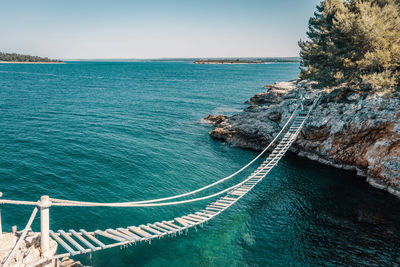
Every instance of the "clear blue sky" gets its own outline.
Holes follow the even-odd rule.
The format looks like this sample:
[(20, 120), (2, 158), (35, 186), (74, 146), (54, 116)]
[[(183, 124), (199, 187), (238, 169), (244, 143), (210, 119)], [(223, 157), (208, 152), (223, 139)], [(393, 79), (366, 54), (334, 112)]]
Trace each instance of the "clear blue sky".
[(319, 0), (244, 0), (240, 1), (232, 0), (149, 0), (145, 1), (103, 0), (33, 0), (2, 0), (0, 7), (0, 51), (21, 53), (67, 59), (80, 58), (150, 58), (173, 57), (256, 57), (279, 56), (298, 56), (297, 40), (304, 39), (308, 20), (312, 15)]

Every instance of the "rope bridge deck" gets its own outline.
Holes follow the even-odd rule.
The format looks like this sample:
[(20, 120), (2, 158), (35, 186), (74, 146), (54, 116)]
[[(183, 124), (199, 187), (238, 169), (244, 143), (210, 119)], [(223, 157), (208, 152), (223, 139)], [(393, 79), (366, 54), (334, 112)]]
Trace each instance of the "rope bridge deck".
[[(175, 205), (193, 202), (219, 196), (217, 200), (209, 204), (202, 210), (179, 217), (167, 220), (123, 228), (108, 229), (91, 231), (87, 231), (83, 229), (77, 230), (63, 230), (53, 231), (49, 229), (45, 219), (41, 226), (42, 231), (41, 246), (47, 246), (42, 242), (49, 242), (42, 237), (50, 235), (65, 251), (54, 256), (44, 256), (42, 261), (37, 263), (38, 265), (59, 258), (92, 252), (109, 248), (126, 245), (138, 242), (145, 241), (151, 242), (152, 239), (167, 236), (174, 236), (204, 223), (212, 219), (233, 205), (261, 181), (263, 180), (284, 155), (296, 139), (306, 121), (310, 115), (319, 98), (318, 96), (307, 110), (296, 108), (289, 119), (275, 138), (254, 160), (235, 173), (205, 187), (183, 194), (159, 199), (142, 201), (119, 203), (101, 203), (85, 202), (47, 198), (51, 206), (81, 206), (142, 207)], [(192, 199), (168, 202), (166, 200), (181, 198), (202, 191), (231, 178), (249, 166), (274, 145), (274, 147), (267, 157), (257, 169), (246, 178), (239, 183), (216, 193), (209, 195)], [(48, 214), (42, 212), (46, 207), (48, 212), (49, 205), (26, 201), (0, 200), (4, 204), (12, 204), (35, 205), (37, 206), (34, 211), (33, 218), (39, 206), (41, 209), (41, 222)], [(29, 229), (30, 225), (26, 226), (24, 232)], [(8, 262), (3, 262), (3, 266), (7, 266)]]

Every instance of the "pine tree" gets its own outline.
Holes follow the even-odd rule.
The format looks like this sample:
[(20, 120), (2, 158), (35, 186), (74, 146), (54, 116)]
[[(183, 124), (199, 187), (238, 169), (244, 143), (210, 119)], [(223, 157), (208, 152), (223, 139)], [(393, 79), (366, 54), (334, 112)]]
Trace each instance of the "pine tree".
[(352, 87), (366, 89), (375, 92), (383, 92), (390, 93), (400, 86), (399, 74), (400, 70), (400, 9), (399, 0), (352, 0), (348, 1), (332, 0), (325, 0), (318, 6), (313, 18), (309, 22), (309, 29), (307, 33), (309, 40), (299, 42), (302, 60), (301, 64), (302, 70), (300, 76), (301, 78), (317, 80), (322, 86), (335, 85), (345, 82), (349, 83)]

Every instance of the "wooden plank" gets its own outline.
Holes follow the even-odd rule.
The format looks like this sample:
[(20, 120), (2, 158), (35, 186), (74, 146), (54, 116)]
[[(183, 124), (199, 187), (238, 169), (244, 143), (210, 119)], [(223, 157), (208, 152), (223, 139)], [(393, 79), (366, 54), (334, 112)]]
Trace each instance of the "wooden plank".
[(123, 238), (124, 240), (131, 241), (135, 241), (135, 239), (133, 237), (118, 231), (114, 229), (106, 229), (105, 232), (115, 236)]
[(212, 204), (210, 204), (210, 205), (205, 208), (207, 209), (211, 209), (215, 211), (222, 212), (224, 209), (224, 207), (219, 206), (215, 206)]
[(154, 224), (150, 224), (146, 225), (148, 226), (155, 229), (165, 233), (166, 234), (171, 234), (172, 232), (172, 231), (162, 228)]
[(200, 212), (210, 214), (213, 216), (215, 216), (215, 215), (219, 213), (217, 212), (208, 210), (204, 209), (205, 210), (201, 210)]
[(83, 229), (80, 229), (80, 232), (90, 239), (92, 241), (97, 244), (103, 249), (107, 248), (106, 247), (106, 245), (102, 243), (102, 242), (97, 239), (92, 235), (88, 233)]
[(182, 231), (182, 227), (176, 225), (171, 222), (167, 221), (163, 221), (161, 222), (167, 225), (175, 228), (180, 231), (181, 229)]
[(88, 241), (81, 236), (83, 235), (80, 235), (75, 231), (72, 229), (68, 231), (74, 236), (74, 237), (78, 239), (89, 248), (93, 251), (96, 251), (97, 250), (95, 246), (94, 246)]
[(236, 198), (235, 200), (230, 200), (223, 198), (218, 199), (217, 201), (229, 204), (232, 204), (236, 202)]
[(207, 216), (209, 219), (213, 217), (211, 214), (207, 214), (202, 212), (196, 212), (194, 213), (201, 216), (205, 216), (203, 217)]
[(145, 225), (140, 225), (139, 227), (148, 232), (150, 232), (156, 235), (164, 235), (165, 233), (159, 231)]
[(100, 230), (96, 230), (94, 233), (110, 239), (112, 239), (116, 241), (121, 242), (127, 241), (127, 240), (121, 237), (110, 234), (106, 232)]
[(202, 220), (200, 221), (208, 220), (208, 217), (201, 216), (193, 214), (190, 214), (186, 216), (196, 218), (200, 220)]
[(181, 218), (175, 218), (174, 220), (176, 221), (185, 227), (190, 227), (191, 225), (190, 223), (185, 220)]
[(152, 235), (146, 232), (138, 227), (133, 226), (129, 226), (128, 229), (133, 232), (137, 234), (146, 238), (150, 238), (154, 235)]
[(217, 212), (221, 212), (219, 211), (223, 210), (223, 207), (218, 206), (214, 206), (211, 204), (207, 206), (206, 209), (208, 210), (209, 209), (213, 210)]
[(202, 220), (191, 218), (187, 216), (182, 216), (181, 218), (185, 219), (187, 221), (192, 222), (192, 224), (197, 224), (202, 222)]
[(230, 194), (238, 196), (241, 196), (245, 193), (234, 191), (230, 193)]
[(221, 205), (225, 207), (229, 206), (231, 204), (229, 203), (224, 203), (219, 200), (213, 203), (220, 205)]
[(251, 190), (249, 189), (253, 188), (254, 185), (248, 185), (246, 186), (241, 187), (245, 189), (247, 190)]
[(245, 193), (249, 191), (245, 189), (243, 189), (239, 187), (240, 188), (238, 188), (234, 191), (241, 191)]
[(121, 228), (117, 228), (116, 230), (127, 235), (131, 237), (136, 241), (140, 240), (141, 239), (143, 238), (141, 237), (137, 235), (136, 235), (128, 230), (129, 229)]
[(73, 256), (77, 255), (76, 254), (76, 252), (65, 242), (51, 230), (49, 232), (52, 237), (53, 238), (67, 251)]
[(236, 198), (224, 197), (222, 198), (224, 199), (234, 201), (238, 200)]
[(220, 207), (225, 208), (230, 205), (226, 204), (226, 205), (220, 203), (214, 202), (210, 204), (211, 207), (211, 205)]
[(217, 201), (223, 203), (228, 204), (232, 204), (234, 201), (225, 200), (221, 198), (222, 199), (220, 199)]
[(167, 229), (173, 232), (175, 232), (178, 230), (162, 223), (155, 223), (157, 226)]
[(213, 202), (215, 203), (212, 203), (208, 206), (219, 207), (225, 209), (227, 206), (220, 204)]
[(86, 252), (84, 248), (78, 243), (68, 235), (62, 230), (58, 230), (58, 234), (59, 233), (71, 244), (76, 248), (82, 253), (85, 253)]

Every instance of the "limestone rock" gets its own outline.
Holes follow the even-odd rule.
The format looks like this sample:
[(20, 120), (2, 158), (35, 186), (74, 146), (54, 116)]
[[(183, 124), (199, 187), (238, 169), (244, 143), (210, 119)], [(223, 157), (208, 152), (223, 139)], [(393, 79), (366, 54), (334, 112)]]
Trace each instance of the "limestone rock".
[(79, 261), (73, 261), (75, 260), (68, 258), (70, 257), (65, 257), (60, 261), (59, 266), (62, 267), (86, 267)]
[[(14, 255), (14, 257), (11, 261), (9, 267), (18, 267), (31, 266), (40, 261), (41, 260), (40, 243), (40, 233), (29, 232), (28, 233), (24, 240)], [(6, 259), (18, 240), (18, 236), (12, 233), (3, 233), (0, 237), (0, 263)], [(57, 250), (57, 244), (54, 240), (50, 240), (50, 255), (55, 255)]]
[(204, 118), (205, 121), (214, 125), (220, 124), (225, 121), (226, 121), (227, 117), (223, 115), (216, 115), (218, 116), (212, 115), (211, 114)]
[(356, 170), (359, 175), (366, 176), (369, 183), (400, 197), (400, 92), (395, 93), (389, 98), (381, 96), (369, 97), (352, 90), (345, 85), (333, 88), (318, 90), (313, 89), (315, 83), (298, 80), (289, 82), (277, 83), (273, 85), (268, 85), (268, 91), (254, 95), (247, 103), (251, 105), (240, 113), (218, 120), (213, 118), (212, 123), (215, 127), (210, 133), (211, 137), (222, 140), (239, 147), (261, 150), (270, 142), (290, 116), (298, 102), (299, 88), (303, 93), (305, 105), (310, 105), (318, 92), (322, 92), (322, 97), (298, 138), (291, 148), (291, 150), (301, 156), (340, 168)]

